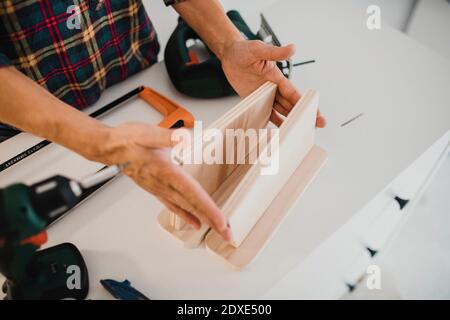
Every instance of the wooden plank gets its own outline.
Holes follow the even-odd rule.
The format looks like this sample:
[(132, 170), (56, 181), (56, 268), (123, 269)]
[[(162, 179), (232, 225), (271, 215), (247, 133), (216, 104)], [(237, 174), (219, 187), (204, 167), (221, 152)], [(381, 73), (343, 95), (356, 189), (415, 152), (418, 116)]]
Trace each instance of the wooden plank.
[[(225, 129), (254, 129), (265, 128), (269, 122), (270, 113), (271, 113), (276, 91), (276, 85), (270, 82), (266, 83), (222, 117), (206, 129), (211, 128), (220, 130), (225, 138)], [(187, 164), (182, 167), (197, 180), (210, 195), (214, 195), (218, 189), (231, 174), (240, 166), (236, 164)], [(209, 228), (203, 222), (201, 230), (196, 230), (182, 221), (181, 219), (166, 209), (162, 211), (158, 220), (163, 229), (183, 242), (188, 247), (194, 247), (200, 244)], [(243, 137), (240, 141), (236, 140), (234, 144), (242, 143)], [(224, 160), (227, 153), (224, 149)], [(226, 146), (225, 140), (223, 145)], [(170, 217), (163, 217), (166, 215)]]
[[(197, 179), (212, 197), (228, 218), (233, 234), (233, 246), (238, 247), (244, 240), (278, 193), (314, 145), (315, 119), (318, 102), (318, 94), (313, 90), (308, 90), (280, 128), (280, 170), (277, 174), (270, 176), (260, 176), (261, 164), (229, 165), (185, 165), (184, 169)], [(220, 128), (225, 136), (224, 128), (257, 128), (266, 127), (273, 102), (275, 87), (265, 85), (233, 109), (221, 119), (215, 122), (211, 127)], [(202, 242), (209, 227), (203, 222), (201, 230), (197, 230), (184, 223), (178, 224), (166, 209), (158, 219), (162, 227), (189, 247), (196, 247)], [(261, 99), (270, 90), (274, 91), (270, 95), (270, 104), (267, 104), (267, 98)], [(261, 103), (268, 110), (261, 112)], [(247, 157), (256, 150), (248, 150)], [(259, 115), (255, 116), (255, 111), (259, 111)], [(258, 137), (261, 141), (267, 137)], [(264, 147), (268, 149), (267, 142)]]
[(310, 183), (312, 182), (327, 158), (326, 151), (317, 146), (314, 146), (283, 188), (278, 194), (264, 213), (238, 248), (224, 242), (220, 235), (213, 231), (208, 232), (205, 241), (206, 249), (210, 252), (218, 256), (226, 261), (236, 268), (240, 269), (243, 268), (253, 261), (263, 249), (287, 215), (290, 209), (305, 191)]
[[(233, 234), (232, 246), (239, 247), (244, 240), (271, 203), (309, 152), (314, 144), (315, 120), (318, 104), (318, 94), (313, 90), (308, 90), (294, 109), (286, 119), (280, 128), (279, 165), (279, 172), (273, 175), (265, 176), (260, 174), (262, 167), (261, 163), (239, 165), (209, 164), (186, 164), (182, 167), (199, 181), (228, 218)], [(240, 129), (267, 127), (275, 93), (276, 86), (266, 84), (249, 97), (244, 100), (210, 127), (221, 130), (224, 138), (226, 128)], [(196, 247), (202, 242), (209, 227), (202, 221), (202, 230), (197, 230), (184, 223), (180, 223), (169, 211), (164, 210), (158, 219), (161, 226), (181, 241), (188, 247)], [(247, 158), (258, 149), (259, 154), (268, 148), (269, 143), (265, 143), (260, 151), (261, 147), (248, 151)], [(265, 141), (266, 136), (261, 136), (259, 141)]]
[[(278, 166), (276, 174), (266, 175), (261, 174), (262, 166), (261, 162), (254, 164), (243, 179), (235, 189), (223, 207), (223, 211), (228, 217), (233, 235), (232, 243), (235, 247), (239, 246), (265, 211), (271, 202), (287, 182), (292, 174), (308, 153), (314, 144), (315, 126), (318, 103), (318, 94), (314, 91), (309, 89), (298, 103), (281, 126), (279, 135), (280, 143), (278, 151)], [(269, 148), (266, 144), (265, 149)]]

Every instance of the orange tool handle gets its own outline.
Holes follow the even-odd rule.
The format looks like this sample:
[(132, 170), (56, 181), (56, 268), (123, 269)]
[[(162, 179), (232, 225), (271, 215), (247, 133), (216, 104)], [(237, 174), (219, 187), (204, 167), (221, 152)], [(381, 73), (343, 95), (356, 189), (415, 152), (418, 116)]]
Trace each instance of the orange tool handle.
[(23, 245), (30, 244), (37, 246), (35, 247), (39, 247), (47, 242), (48, 238), (47, 233), (48, 232), (44, 231), (34, 236), (31, 236), (21, 241), (22, 246)]
[[(23, 245), (31, 244), (37, 247), (40, 247), (47, 242), (48, 238), (47, 233), (46, 231), (43, 231), (38, 234), (27, 238), (20, 241), (20, 244)], [(6, 239), (4, 238), (0, 238), (0, 247), (2, 247), (6, 245)]]
[(194, 128), (194, 118), (192, 114), (180, 105), (159, 93), (147, 87), (143, 87), (138, 96), (145, 101), (150, 105), (160, 112), (165, 117), (159, 124), (160, 127), (167, 128), (181, 127)]

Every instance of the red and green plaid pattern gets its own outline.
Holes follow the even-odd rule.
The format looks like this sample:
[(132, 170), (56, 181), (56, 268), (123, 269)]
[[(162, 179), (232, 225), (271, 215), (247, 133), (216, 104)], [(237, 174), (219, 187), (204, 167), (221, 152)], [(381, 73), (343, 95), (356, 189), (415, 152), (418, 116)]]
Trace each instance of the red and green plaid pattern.
[[(97, 101), (103, 91), (108, 87), (123, 80), (156, 62), (159, 46), (156, 34), (143, 6), (141, 0), (0, 0), (0, 66), (12, 65), (60, 99), (73, 106), (81, 109)], [(73, 16), (73, 12), (67, 12), (69, 7), (74, 5), (78, 6), (81, 12), (79, 16), (80, 29), (70, 29), (66, 22)]]

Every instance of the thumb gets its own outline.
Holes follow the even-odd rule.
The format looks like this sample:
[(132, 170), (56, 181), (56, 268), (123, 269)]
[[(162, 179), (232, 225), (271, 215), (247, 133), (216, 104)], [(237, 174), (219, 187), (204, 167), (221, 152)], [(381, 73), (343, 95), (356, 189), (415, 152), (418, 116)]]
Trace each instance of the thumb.
[(253, 54), (256, 57), (260, 59), (274, 61), (278, 61), (285, 60), (289, 58), (294, 55), (295, 51), (295, 46), (292, 44), (285, 46), (280, 47), (269, 45), (261, 41), (254, 41), (249, 44), (249, 49)]
[(168, 129), (155, 126), (156, 127), (148, 126), (138, 134), (137, 142), (141, 145), (145, 147), (152, 148), (170, 148), (176, 145), (176, 141), (172, 137), (175, 130)]

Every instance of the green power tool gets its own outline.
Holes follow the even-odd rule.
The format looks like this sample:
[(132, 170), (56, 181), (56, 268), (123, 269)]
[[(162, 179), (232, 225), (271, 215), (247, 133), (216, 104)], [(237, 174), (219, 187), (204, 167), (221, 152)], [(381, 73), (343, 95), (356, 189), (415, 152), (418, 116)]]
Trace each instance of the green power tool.
[(31, 300), (54, 299), (83, 299), (87, 296), (89, 287), (88, 272), (85, 262), (80, 252), (73, 244), (65, 243), (42, 250), (37, 251), (47, 240), (46, 228), (60, 217), (118, 174), (121, 170), (121, 166), (113, 166), (102, 170), (95, 174), (79, 182), (60, 176), (53, 177), (29, 186), (21, 183), (10, 185), (0, 190), (0, 272), (7, 278), (2, 288), (7, 300)]
[[(200, 38), (192, 28), (183, 20), (179, 18), (178, 24), (167, 43), (165, 50), (165, 62), (168, 73), (171, 80), (177, 90), (182, 93), (189, 96), (199, 98), (217, 98), (236, 94), (227, 79), (222, 69), (220, 60), (202, 43)], [(231, 10), (226, 14), (229, 18), (247, 40), (260, 40), (273, 45), (282, 46), (264, 16), (261, 13), (261, 29), (255, 34), (251, 30), (240, 14), (236, 10)], [(276, 63), (285, 76), (289, 78), (292, 62), (288, 60)], [(205, 50), (204, 59), (200, 59), (198, 54), (194, 48), (196, 43), (202, 44)]]
[[(85, 297), (88, 289), (87, 272), (86, 266), (80, 253), (74, 245), (67, 243), (44, 250), (37, 251), (47, 240), (46, 227), (55, 219), (78, 203), (78, 193), (72, 189), (73, 186), (69, 180), (62, 177), (57, 176), (31, 186), (23, 184), (15, 184), (0, 190), (0, 272), (7, 278), (2, 288), (8, 300), (24, 299), (29, 300), (70, 298), (81, 299)], [(70, 268), (78, 268), (80, 288), (71, 291), (67, 284)]]

